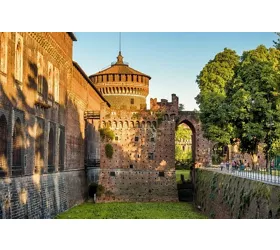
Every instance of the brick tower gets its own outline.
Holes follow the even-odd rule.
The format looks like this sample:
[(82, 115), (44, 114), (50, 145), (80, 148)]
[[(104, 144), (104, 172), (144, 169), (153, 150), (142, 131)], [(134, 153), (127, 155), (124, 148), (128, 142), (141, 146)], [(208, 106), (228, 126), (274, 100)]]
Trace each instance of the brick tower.
[(123, 57), (120, 50), (117, 58), (117, 62), (113, 62), (110, 67), (97, 73), (90, 76), (89, 77), (108, 102), (115, 108), (128, 109), (134, 110), (145, 109), (146, 105), (146, 98), (149, 93), (149, 81), (151, 77), (136, 70), (128, 66), (128, 63), (123, 61)]

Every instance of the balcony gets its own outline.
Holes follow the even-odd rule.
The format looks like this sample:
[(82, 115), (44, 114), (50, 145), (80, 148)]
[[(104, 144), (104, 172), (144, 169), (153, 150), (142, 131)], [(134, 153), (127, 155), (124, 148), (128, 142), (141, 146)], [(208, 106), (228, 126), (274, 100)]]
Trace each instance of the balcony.
[(86, 120), (90, 119), (94, 119), (99, 120), (100, 118), (100, 111), (85, 111), (84, 115), (84, 119)]

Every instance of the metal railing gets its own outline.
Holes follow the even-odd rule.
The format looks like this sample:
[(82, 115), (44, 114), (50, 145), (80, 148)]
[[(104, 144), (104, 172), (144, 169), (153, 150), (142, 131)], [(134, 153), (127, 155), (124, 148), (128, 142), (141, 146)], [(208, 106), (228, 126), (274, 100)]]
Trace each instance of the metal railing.
[(250, 179), (272, 184), (280, 185), (280, 168), (275, 168), (271, 167), (267, 169), (268, 168), (256, 168), (256, 169), (240, 167), (228, 167), (230, 168), (225, 167), (221, 168), (222, 167), (215, 167), (211, 166), (213, 167), (207, 167), (206, 169), (212, 170), (218, 172), (232, 175), (237, 176), (244, 178)]

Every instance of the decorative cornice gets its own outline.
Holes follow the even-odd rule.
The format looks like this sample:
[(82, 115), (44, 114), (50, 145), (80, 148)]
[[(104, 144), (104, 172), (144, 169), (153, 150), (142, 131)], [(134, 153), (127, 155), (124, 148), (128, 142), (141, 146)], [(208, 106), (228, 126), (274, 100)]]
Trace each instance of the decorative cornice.
[(70, 69), (72, 66), (72, 60), (70, 57), (68, 61), (66, 58), (68, 57), (63, 50), (58, 47), (60, 46), (54, 46), (52, 39), (47, 39), (42, 36), (40, 32), (28, 32), (29, 36), (33, 38), (38, 44), (44, 48), (49, 55), (53, 57), (56, 62), (61, 65), (68, 69)]

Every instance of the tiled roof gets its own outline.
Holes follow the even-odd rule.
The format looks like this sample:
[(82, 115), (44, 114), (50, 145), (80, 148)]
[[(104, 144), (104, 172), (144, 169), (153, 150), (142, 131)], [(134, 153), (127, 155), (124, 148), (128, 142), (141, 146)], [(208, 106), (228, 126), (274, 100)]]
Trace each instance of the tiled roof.
[(150, 80), (151, 78), (150, 76), (143, 73), (132, 68), (127, 65), (129, 64), (125, 64), (122, 59), (124, 59), (123, 58), (120, 51), (119, 53), (119, 56), (117, 57), (118, 61), (110, 67), (109, 67), (104, 70), (100, 71), (97, 73), (90, 76), (90, 77), (98, 75), (111, 74), (129, 74), (140, 75), (148, 77)]

